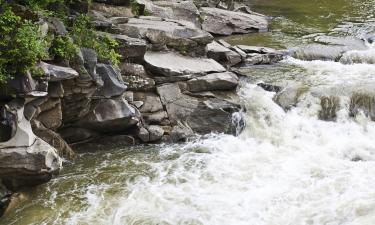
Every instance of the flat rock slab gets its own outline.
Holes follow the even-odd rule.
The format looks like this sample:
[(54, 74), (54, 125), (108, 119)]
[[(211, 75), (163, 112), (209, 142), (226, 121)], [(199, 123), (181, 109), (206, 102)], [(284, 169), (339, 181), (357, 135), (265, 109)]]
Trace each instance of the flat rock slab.
[(266, 30), (268, 26), (268, 23), (266, 17), (262, 15), (254, 13), (255, 14), (251, 14), (240, 12), (235, 12), (227, 10), (216, 8), (203, 7), (200, 9), (202, 18), (203, 18), (202, 29), (209, 32), (213, 34), (220, 35), (243, 34), (259, 31)]
[(205, 58), (194, 58), (180, 55), (175, 53), (169, 52), (164, 53), (160, 52), (146, 52), (145, 57), (146, 68), (153, 74), (155, 74), (169, 77), (174, 76), (179, 76), (191, 74), (204, 74), (212, 72), (223, 72), (227, 70), (224, 67), (214, 60)]
[(236, 52), (222, 45), (215, 41), (207, 45), (208, 53), (207, 51), (207, 56), (215, 60), (221, 64), (223, 65), (227, 65), (232, 66), (237, 64), (241, 62), (242, 60), (241, 55), (240, 55)]
[(237, 76), (234, 73), (230, 72), (225, 72), (223, 73), (216, 73), (210, 74), (192, 79), (187, 82), (189, 90), (189, 91), (194, 92), (212, 91), (215, 90), (232, 90), (236, 88), (238, 84), (239, 80)]

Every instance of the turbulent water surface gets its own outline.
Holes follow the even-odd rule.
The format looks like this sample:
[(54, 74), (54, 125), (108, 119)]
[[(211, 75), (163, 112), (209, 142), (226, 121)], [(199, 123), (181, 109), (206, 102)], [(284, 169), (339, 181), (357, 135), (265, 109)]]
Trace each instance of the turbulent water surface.
[[(247, 108), (246, 117), (247, 127), (239, 137), (223, 135), (212, 135), (190, 143), (175, 145), (144, 146), (124, 149), (110, 149), (104, 152), (82, 154), (74, 164), (66, 166), (59, 177), (31, 193), (25, 193), (22, 206), (11, 210), (5, 217), (0, 220), (0, 224), (140, 224), (242, 225), (375, 225), (375, 124), (361, 112), (355, 117), (349, 117), (350, 92), (365, 92), (372, 96), (375, 82), (375, 65), (369, 64), (344, 65), (337, 62), (314, 61), (310, 62), (289, 58), (277, 65), (252, 67), (242, 70), (250, 77), (244, 80), (239, 91)], [(313, 0), (309, 1), (293, 0), (253, 0), (252, 5), (255, 10), (273, 17), (272, 32), (230, 37), (230, 43), (252, 44), (282, 48), (288, 48), (311, 42), (319, 36), (351, 36), (362, 37), (375, 28), (374, 2), (369, 0)], [(296, 106), (286, 112), (272, 101), (274, 93), (265, 91), (254, 84), (261, 81), (278, 84), (294, 82), (306, 87)], [(327, 122), (317, 119), (321, 109), (320, 95), (334, 95), (340, 99), (336, 121)]]

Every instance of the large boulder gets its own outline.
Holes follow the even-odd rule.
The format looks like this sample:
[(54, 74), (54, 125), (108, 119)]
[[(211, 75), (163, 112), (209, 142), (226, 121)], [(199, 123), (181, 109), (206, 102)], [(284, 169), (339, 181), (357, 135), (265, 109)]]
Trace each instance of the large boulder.
[(193, 58), (179, 55), (175, 53), (169, 52), (147, 52), (145, 56), (145, 66), (152, 74), (170, 77), (173, 76), (178, 76), (192, 74), (200, 74), (200, 75), (212, 72), (224, 72), (225, 68), (218, 63), (214, 59), (200, 58)]
[(96, 69), (99, 76), (100, 76), (104, 83), (104, 85), (98, 89), (96, 93), (94, 93), (95, 98), (96, 97), (100, 97), (109, 98), (114, 96), (118, 96), (122, 95), (125, 91), (127, 87), (126, 86), (122, 80), (120, 71), (116, 70), (112, 65), (104, 64), (97, 64), (97, 69)]
[(214, 73), (210, 74), (200, 77), (194, 78), (188, 81), (187, 80), (188, 89), (189, 91), (194, 92), (200, 92), (218, 90), (232, 90), (236, 88), (239, 82), (238, 78), (234, 73), (230, 72), (226, 72), (222, 73)]
[(86, 116), (76, 123), (77, 126), (93, 130), (97, 132), (108, 132), (123, 131), (132, 126), (136, 125), (139, 121), (140, 114), (139, 111), (130, 105), (125, 100), (121, 98), (115, 99), (102, 99), (96, 100), (92, 102), (92, 106), (89, 112)]
[(266, 17), (262, 15), (253, 13), (254, 14), (250, 14), (239, 12), (235, 12), (216, 8), (202, 7), (200, 10), (203, 21), (202, 25), (202, 29), (209, 32), (213, 34), (220, 35), (243, 34), (259, 31), (263, 31), (267, 30), (268, 24)]
[(55, 149), (51, 146), (39, 138), (35, 136), (31, 128), (31, 124), (24, 116), (24, 108), (17, 103), (13, 105), (9, 106), (10, 109), (15, 116), (13, 118), (16, 124), (15, 133), (10, 139), (4, 142), (0, 142), (0, 178), (7, 182), (7, 187), (14, 190), (24, 186), (34, 186), (46, 182), (51, 179), (52, 175), (58, 172), (61, 168), (61, 164), (62, 162)]
[(167, 47), (178, 51), (183, 54), (196, 55), (205, 55), (206, 51), (205, 47), (208, 43), (212, 42), (213, 38), (209, 33), (195, 27), (192, 23), (185, 21), (180, 21), (167, 19), (163, 19), (156, 17), (142, 17), (140, 18), (131, 18), (128, 23), (119, 25), (121, 33), (134, 38), (140, 38), (147, 39), (152, 44), (153, 48), (159, 50)]
[(235, 125), (232, 122), (232, 114), (241, 110), (241, 105), (218, 98), (193, 97), (182, 93), (180, 87), (176, 82), (172, 84), (165, 84), (157, 87), (157, 91), (161, 98), (162, 103), (165, 105), (168, 115), (172, 125), (177, 125), (180, 123), (190, 128), (195, 132), (202, 134), (205, 134), (213, 132), (224, 133), (233, 133), (236, 129)]

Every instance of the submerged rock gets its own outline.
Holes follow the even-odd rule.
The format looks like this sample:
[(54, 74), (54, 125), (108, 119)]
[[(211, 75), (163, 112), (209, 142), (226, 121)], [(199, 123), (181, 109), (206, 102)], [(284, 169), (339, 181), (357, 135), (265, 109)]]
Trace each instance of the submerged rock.
[(336, 96), (324, 96), (320, 98), (321, 102), (321, 109), (319, 112), (319, 119), (327, 121), (333, 121), (335, 120), (337, 116), (337, 112), (339, 109), (340, 99)]
[(236, 12), (215, 8), (203, 7), (199, 10), (201, 11), (201, 16), (203, 20), (202, 25), (202, 29), (209, 32), (213, 34), (220, 35), (243, 34), (254, 32), (267, 30), (268, 24), (266, 17), (262, 15), (258, 14), (249, 14), (240, 12)]
[(309, 61), (314, 60), (335, 61), (339, 61), (342, 56), (346, 51), (350, 50), (348, 47), (344, 46), (333, 46), (318, 44), (310, 44), (294, 50), (293, 50), (291, 54), (293, 57), (298, 59), (305, 60)]

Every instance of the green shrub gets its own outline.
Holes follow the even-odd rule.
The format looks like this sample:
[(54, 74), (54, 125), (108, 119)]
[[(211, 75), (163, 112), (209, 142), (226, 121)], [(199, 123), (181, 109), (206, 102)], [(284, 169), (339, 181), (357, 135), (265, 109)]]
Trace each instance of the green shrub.
[(72, 27), (71, 35), (76, 45), (80, 47), (84, 47), (94, 49), (96, 52), (100, 61), (111, 61), (113, 64), (118, 65), (121, 55), (117, 54), (115, 50), (118, 43), (114, 39), (107, 35), (103, 37), (99, 36), (97, 32), (93, 28), (90, 21), (89, 17), (85, 15), (80, 15), (75, 21)]
[(77, 50), (77, 47), (73, 42), (69, 36), (58, 36), (52, 40), (51, 46), (49, 50), (50, 56), (51, 56), (57, 60), (63, 60), (65, 59), (70, 60), (74, 58), (76, 54)]
[(10, 8), (3, 8), (0, 14), (0, 83), (5, 83), (10, 78), (19, 73), (24, 73), (32, 69), (38, 61), (48, 56), (46, 49), (47, 49), (47, 43), (40, 35), (38, 26), (29, 21), (22, 21), (21, 18), (13, 13)]

